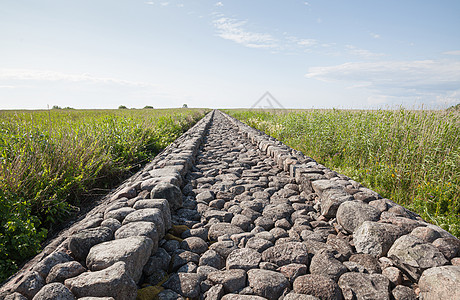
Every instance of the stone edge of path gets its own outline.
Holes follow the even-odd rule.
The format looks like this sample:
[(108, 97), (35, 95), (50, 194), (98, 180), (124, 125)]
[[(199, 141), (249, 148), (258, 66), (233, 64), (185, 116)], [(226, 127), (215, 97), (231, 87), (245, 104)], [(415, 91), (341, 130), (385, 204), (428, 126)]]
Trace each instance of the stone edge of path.
[[(71, 260), (72, 252), (68, 249), (70, 239), (78, 233), (101, 227), (104, 216), (104, 212), (112, 206), (125, 200), (135, 199), (142, 191), (150, 194), (152, 187), (162, 182), (170, 183), (180, 191), (183, 177), (194, 163), (194, 160), (215, 112), (211, 111), (187, 131), (169, 145), (141, 170), (126, 180), (118, 187), (101, 199), (101, 203), (89, 211), (86, 215), (66, 229), (60, 232), (55, 238), (50, 241), (43, 251), (31, 259), (16, 273), (6, 280), (0, 288), (0, 300), (16, 291), (21, 292), (28, 289), (35, 290), (26, 297), (33, 298), (32, 294), (36, 294), (45, 283), (46, 278), (52, 266)], [(142, 186), (142, 183), (152, 180), (154, 184)], [(163, 219), (172, 219), (162, 214)], [(113, 240), (113, 231), (109, 240)]]

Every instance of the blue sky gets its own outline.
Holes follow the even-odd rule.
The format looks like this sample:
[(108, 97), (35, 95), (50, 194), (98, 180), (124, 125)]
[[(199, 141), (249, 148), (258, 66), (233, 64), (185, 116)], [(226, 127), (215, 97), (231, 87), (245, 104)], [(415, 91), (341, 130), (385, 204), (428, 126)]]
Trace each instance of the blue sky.
[(267, 90), (286, 108), (390, 108), (402, 105), (409, 108), (442, 108), (460, 102), (460, 1), (434, 1), (314, 0), (308, 1), (286, 0), (282, 1), (260, 0), (204, 1), (166, 0), (162, 1), (112, 0), (0, 0), (0, 109), (44, 109), (49, 105), (69, 106), (76, 108), (115, 108), (121, 105), (137, 108), (151, 105), (157, 108), (182, 106), (220, 108), (251, 107)]

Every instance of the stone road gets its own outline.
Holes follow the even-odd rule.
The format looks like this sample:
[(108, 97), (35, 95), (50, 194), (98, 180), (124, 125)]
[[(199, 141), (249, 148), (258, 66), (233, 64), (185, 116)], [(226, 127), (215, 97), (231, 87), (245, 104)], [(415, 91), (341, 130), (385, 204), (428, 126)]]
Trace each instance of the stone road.
[(197, 138), (188, 147), (170, 151), (174, 158), (158, 157), (155, 166), (142, 171), (115, 194), (104, 208), (95, 212), (85, 223), (95, 224), (74, 231), (65, 242), (61, 252), (56, 250), (31, 269), (28, 280), (15, 280), (14, 293), (4, 299), (59, 299), (108, 299), (261, 299), (454, 299), (460, 296), (460, 242), (441, 228), (428, 224), (415, 214), (344, 176), (336, 173), (271, 138), (258, 133), (216, 110), (203, 139)]

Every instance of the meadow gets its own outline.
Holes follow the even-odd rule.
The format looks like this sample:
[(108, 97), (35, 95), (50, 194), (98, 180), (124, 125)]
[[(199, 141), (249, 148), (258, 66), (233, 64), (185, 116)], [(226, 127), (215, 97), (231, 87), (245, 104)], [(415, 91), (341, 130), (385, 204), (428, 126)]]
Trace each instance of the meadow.
[(434, 111), (422, 110), (335, 110), (270, 110), (230, 110), (226, 112), (253, 127), (259, 129), (311, 157), (320, 163), (365, 185), (382, 195), (420, 214), (424, 219), (445, 229), (460, 238), (460, 111), (455, 109)]
[(78, 212), (84, 202), (105, 194), (151, 159), (165, 147), (203, 117), (208, 110), (183, 108), (166, 110), (150, 109), (135, 110), (129, 109), (107, 110), (89, 110), (53, 109), (46, 111), (0, 111), (0, 282), (16, 271), (20, 263), (38, 252), (49, 231)]

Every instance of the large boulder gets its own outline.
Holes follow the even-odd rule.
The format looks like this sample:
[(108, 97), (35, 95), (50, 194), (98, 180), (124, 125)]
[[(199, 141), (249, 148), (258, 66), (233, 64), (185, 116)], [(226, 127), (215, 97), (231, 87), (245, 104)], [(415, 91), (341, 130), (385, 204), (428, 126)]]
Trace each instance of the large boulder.
[(328, 277), (337, 282), (340, 276), (345, 273), (348, 272), (348, 268), (338, 260), (334, 256), (335, 252), (328, 249), (322, 249), (314, 255), (311, 260), (310, 267), (310, 274), (322, 275)]
[(76, 300), (75, 296), (74, 296), (68, 288), (61, 283), (51, 283), (46, 285), (34, 296), (33, 300)]
[(261, 260), (262, 256), (259, 252), (250, 248), (244, 248), (238, 249), (232, 251), (227, 258), (226, 262), (226, 266), (227, 270), (234, 269), (242, 269), (247, 271), (251, 269), (257, 268)]
[(144, 236), (136, 236), (123, 239), (119, 239), (99, 244), (91, 248), (86, 260), (87, 267), (92, 271), (98, 271), (109, 267), (117, 262), (122, 261), (126, 263), (125, 267), (128, 274), (136, 283), (139, 280), (144, 266), (152, 253), (153, 246), (153, 242), (151, 239)]
[(46, 278), (52, 267), (53, 267), (58, 264), (71, 261), (73, 260), (72, 257), (67, 254), (63, 252), (54, 252), (47, 256), (41, 261), (34, 266), (32, 270), (37, 272), (44, 278)]
[(139, 200), (134, 204), (133, 208), (135, 209), (156, 208), (160, 209), (162, 212), (165, 226), (165, 230), (167, 231), (172, 227), (171, 218), (171, 212), (170, 208), (169, 203), (166, 199), (141, 199), (143, 200)]
[(233, 225), (229, 223), (217, 223), (212, 225), (209, 229), (208, 233), (208, 237), (210, 241), (217, 241), (218, 237), (226, 234), (230, 234), (229, 235), (242, 233), (244, 232), (240, 227)]
[(152, 188), (151, 193), (151, 199), (165, 199), (169, 202), (171, 210), (175, 211), (181, 208), (183, 204), (182, 193), (178, 186), (165, 182), (160, 182)]
[(347, 232), (351, 233), (365, 221), (379, 221), (380, 211), (366, 203), (359, 201), (348, 201), (340, 205), (337, 211), (337, 221)]
[(152, 252), (156, 252), (158, 248), (159, 237), (155, 223), (151, 222), (139, 221), (141, 222), (134, 222), (126, 224), (120, 227), (115, 233), (115, 239), (121, 239), (136, 236), (145, 236), (149, 238), (153, 241), (153, 248)]
[(252, 269), (247, 272), (249, 285), (253, 290), (255, 294), (266, 298), (270, 300), (274, 300), (279, 298), (283, 292), (289, 285), (288, 281), (283, 274), (277, 272), (266, 270), (256, 269)]
[(369, 221), (365, 221), (357, 228), (355, 230), (353, 234), (353, 239), (357, 253), (363, 253), (370, 254), (376, 256), (385, 256), (390, 248), (393, 244), (396, 239), (402, 235), (402, 233), (399, 227), (392, 224), (380, 223)]
[(233, 270), (220, 271), (216, 271), (208, 274), (207, 278), (214, 284), (222, 284), (226, 293), (230, 293), (235, 292), (240, 290), (246, 286), (246, 281), (247, 275), (245, 271), (240, 269), (231, 269)]
[(68, 279), (64, 282), (65, 286), (78, 298), (85, 297), (112, 297), (116, 300), (132, 300), (136, 299), (137, 291), (137, 287), (135, 282), (128, 274), (125, 262), (120, 261), (103, 270), (92, 272), (85, 272), (76, 277)]
[(342, 291), (343, 296), (345, 300), (363, 299), (384, 300), (390, 300), (390, 281), (384, 276), (380, 274), (369, 274), (361, 273), (349, 272), (342, 275), (339, 280), (338, 283)]
[(141, 209), (137, 210), (126, 216), (122, 223), (124, 225), (134, 222), (151, 222), (155, 224), (160, 239), (163, 238), (166, 232), (166, 226), (165, 226), (163, 214), (161, 210), (157, 208), (147, 208), (145, 209)]
[(400, 269), (404, 270), (412, 279), (417, 281), (420, 277), (423, 271), (427, 269), (444, 265), (448, 262), (444, 256), (436, 247), (431, 244), (424, 243), (423, 240), (411, 235), (406, 235), (397, 239), (388, 252), (388, 255)]
[(460, 299), (460, 266), (442, 266), (428, 269), (424, 271), (418, 283), (419, 284), (420, 292), (421, 299), (428, 300)]
[(75, 259), (84, 262), (91, 248), (95, 245), (111, 240), (113, 236), (113, 232), (109, 228), (105, 227), (100, 227), (96, 228), (83, 230), (77, 233), (72, 235), (68, 240), (68, 248), (71, 252)]
[(314, 296), (322, 300), (342, 300), (342, 294), (338, 284), (331, 279), (327, 277), (320, 275), (307, 274), (299, 277), (294, 281), (293, 286), (293, 292), (300, 294), (304, 294)]
[(262, 254), (262, 260), (266, 262), (270, 262), (275, 264), (281, 267), (281, 266), (293, 263), (296, 263), (308, 265), (309, 261), (308, 253), (307, 248), (303, 243), (299, 242), (291, 242), (283, 244), (274, 246), (265, 250)]

